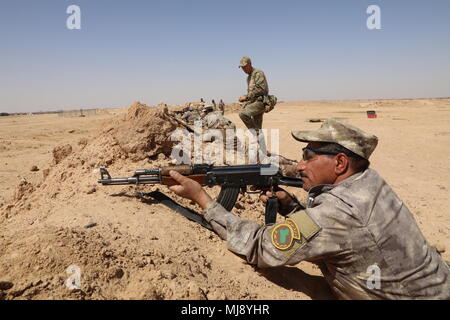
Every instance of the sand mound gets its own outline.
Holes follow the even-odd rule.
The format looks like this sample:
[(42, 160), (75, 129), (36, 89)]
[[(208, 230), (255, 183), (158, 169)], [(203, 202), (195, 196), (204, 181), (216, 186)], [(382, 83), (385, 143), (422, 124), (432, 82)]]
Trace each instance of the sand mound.
[(72, 153), (72, 146), (69, 144), (66, 145), (58, 146), (54, 148), (53, 153), (53, 164), (55, 164), (55, 165), (59, 163), (71, 153)]
[[(178, 257), (171, 257), (158, 250), (153, 249), (141, 250), (126, 243), (132, 243), (133, 239), (128, 238), (125, 244), (113, 240), (119, 236), (106, 229), (93, 231), (88, 231), (78, 228), (73, 229), (48, 227), (36, 230), (32, 233), (25, 231), (18, 232), (14, 237), (0, 237), (0, 244), (3, 263), (14, 267), (7, 273), (9, 280), (0, 282), (0, 299), (47, 299), (50, 291), (52, 299), (128, 299), (132, 298), (149, 299), (206, 299), (209, 293), (210, 298), (218, 294), (212, 288), (208, 288), (207, 276), (211, 271), (211, 261), (202, 255), (194, 257), (189, 254), (196, 249), (181, 247)], [(72, 266), (79, 267), (80, 287), (69, 290), (67, 286), (77, 284), (69, 279), (76, 274)]]
[(131, 163), (141, 161), (141, 165), (148, 165), (152, 158), (160, 159), (153, 164), (159, 165), (166, 160), (174, 143), (169, 138), (171, 133), (176, 129), (175, 125), (165, 119), (161, 108), (151, 108), (136, 101), (130, 106), (127, 114), (123, 117), (119, 117), (105, 124), (99, 133), (92, 139), (83, 138), (74, 146), (67, 144), (56, 147), (53, 151), (53, 160), (49, 167), (43, 171), (43, 182), (35, 186), (23, 180), (16, 188), (11, 205), (7, 206), (6, 217), (16, 214), (33, 206), (38, 206), (47, 199), (68, 199), (79, 193), (91, 194), (96, 191), (98, 175), (98, 166), (105, 166), (132, 167)]
[(20, 201), (26, 195), (34, 191), (35, 188), (34, 188), (32, 184), (25, 180), (22, 180), (16, 188), (13, 194), (13, 200), (16, 201)]
[(152, 158), (161, 153), (169, 155), (174, 143), (169, 138), (171, 133), (176, 129), (176, 125), (172, 122), (166, 120), (163, 113), (163, 107), (154, 108), (150, 108), (138, 102), (134, 102), (130, 107), (125, 119), (106, 128), (105, 132), (110, 132), (113, 137), (122, 151), (130, 157), (134, 161), (138, 161), (148, 157)]

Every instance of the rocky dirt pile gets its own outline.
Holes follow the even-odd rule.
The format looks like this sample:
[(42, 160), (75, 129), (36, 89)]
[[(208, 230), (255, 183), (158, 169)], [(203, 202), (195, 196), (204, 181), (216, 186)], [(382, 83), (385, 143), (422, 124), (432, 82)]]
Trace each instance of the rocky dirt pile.
[[(105, 123), (98, 135), (90, 140), (83, 138), (74, 146), (67, 144), (56, 147), (53, 151), (53, 160), (49, 167), (43, 170), (43, 181), (35, 187), (25, 180), (21, 181), (14, 192), (14, 202), (6, 206), (5, 217), (27, 209), (38, 200), (47, 198), (54, 199), (64, 194), (69, 198), (79, 192), (92, 193), (97, 189), (94, 176), (98, 178), (98, 166), (122, 166), (141, 161), (146, 164), (153, 162), (152, 160), (160, 160), (167, 159), (171, 152), (173, 146), (176, 142), (170, 141), (170, 134), (177, 128), (175, 124), (165, 119), (161, 108), (151, 108), (136, 101), (130, 106), (127, 114), (123, 117), (118, 117), (109, 123)], [(160, 165), (160, 161), (156, 161), (153, 165)]]
[[(202, 254), (197, 254), (195, 246), (179, 246), (177, 255), (166, 254), (161, 250), (150, 248), (145, 249), (128, 244), (136, 240), (124, 235), (118, 230), (105, 228), (89, 231), (79, 228), (60, 228), (49, 227), (36, 229), (32, 233), (28, 230), (18, 232), (12, 237), (1, 237), (0, 241), (2, 245), (0, 251), (3, 260), (2, 269), (10, 269), (1, 277), (9, 279), (0, 281), (0, 299), (155, 299), (208, 299), (226, 298), (224, 294), (218, 296), (210, 281), (221, 282), (211, 271), (212, 261)], [(73, 262), (80, 266), (81, 281), (80, 287), (69, 290), (66, 284), (75, 273), (70, 267)], [(234, 288), (230, 282), (226, 291), (238, 296), (240, 287)], [(77, 282), (71, 282), (73, 286)]]

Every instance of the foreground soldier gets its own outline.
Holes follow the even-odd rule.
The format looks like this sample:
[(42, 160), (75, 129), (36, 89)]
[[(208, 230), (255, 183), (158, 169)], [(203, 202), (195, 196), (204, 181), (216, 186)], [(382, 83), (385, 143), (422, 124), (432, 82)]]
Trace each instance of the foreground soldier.
[(305, 260), (318, 264), (325, 278), (338, 298), (343, 299), (450, 299), (450, 263), (444, 261), (436, 249), (430, 246), (422, 234), (410, 212), (390, 187), (373, 169), (369, 169), (369, 158), (377, 144), (377, 138), (354, 127), (334, 120), (328, 120), (316, 131), (295, 131), (291, 133), (296, 140), (309, 143), (303, 150), (303, 158), (296, 167), (304, 182), (304, 189), (309, 191), (307, 208), (302, 207), (298, 201), (282, 190), (276, 192), (279, 202), (281, 214), (287, 217), (284, 222), (271, 225), (261, 226), (254, 222), (242, 219), (227, 211), (211, 198), (198, 183), (175, 172), (170, 173), (180, 184), (169, 188), (179, 195), (195, 201), (206, 211), (204, 216), (222, 238), (227, 240), (229, 250), (245, 257), (248, 262), (263, 267), (293, 265)]

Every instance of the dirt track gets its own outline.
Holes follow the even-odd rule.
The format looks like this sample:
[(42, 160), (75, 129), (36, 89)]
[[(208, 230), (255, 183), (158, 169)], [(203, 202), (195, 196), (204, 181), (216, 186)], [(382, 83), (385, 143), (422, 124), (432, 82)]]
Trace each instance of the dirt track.
[[(168, 164), (171, 145), (165, 135), (174, 129), (173, 124), (166, 123), (157, 111), (148, 112), (136, 105), (129, 108), (110, 110), (102, 114), (81, 118), (64, 118), (52, 115), (0, 117), (0, 299), (298, 299), (327, 299), (332, 297), (318, 269), (313, 264), (301, 263), (297, 266), (263, 270), (257, 270), (227, 250), (225, 243), (214, 234), (157, 203), (141, 202), (133, 197), (133, 187), (99, 187), (97, 166), (108, 164), (110, 172), (117, 176), (129, 176), (136, 169)], [(315, 129), (321, 124), (308, 122), (310, 118), (336, 117), (377, 135), (380, 142), (372, 157), (372, 165), (389, 183), (412, 211), (428, 241), (442, 250), (450, 248), (449, 192), (450, 188), (450, 99), (425, 99), (419, 100), (352, 101), (283, 103), (265, 117), (263, 127), (280, 130), (280, 153), (288, 158), (297, 159), (301, 146), (290, 137), (290, 129)], [(262, 206), (257, 202), (256, 195), (248, 195), (239, 201), (245, 209), (234, 209), (235, 213), (247, 218), (261, 221)], [(71, 264), (81, 267), (81, 290), (70, 290), (63, 284), (69, 276), (65, 271)], [(377, 110), (378, 119), (368, 119), (365, 110)], [(243, 128), (238, 115), (234, 113), (226, 116)], [(93, 228), (84, 228), (90, 223), (97, 223)], [(34, 164), (40, 171), (29, 171)], [(192, 205), (170, 194), (183, 204)], [(448, 250), (442, 255), (450, 261)], [(159, 186), (160, 191), (169, 193), (165, 187)], [(300, 197), (303, 191), (295, 191)], [(54, 151), (59, 146), (67, 147)], [(156, 190), (155, 186), (145, 190)]]

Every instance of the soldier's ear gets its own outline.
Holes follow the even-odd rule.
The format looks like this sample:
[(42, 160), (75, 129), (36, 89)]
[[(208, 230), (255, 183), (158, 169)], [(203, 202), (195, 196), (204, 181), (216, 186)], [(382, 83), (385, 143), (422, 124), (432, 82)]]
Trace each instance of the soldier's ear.
[(339, 154), (335, 156), (335, 174), (337, 175), (341, 175), (345, 173), (349, 170), (350, 166), (350, 162), (348, 156), (342, 153), (339, 153)]

